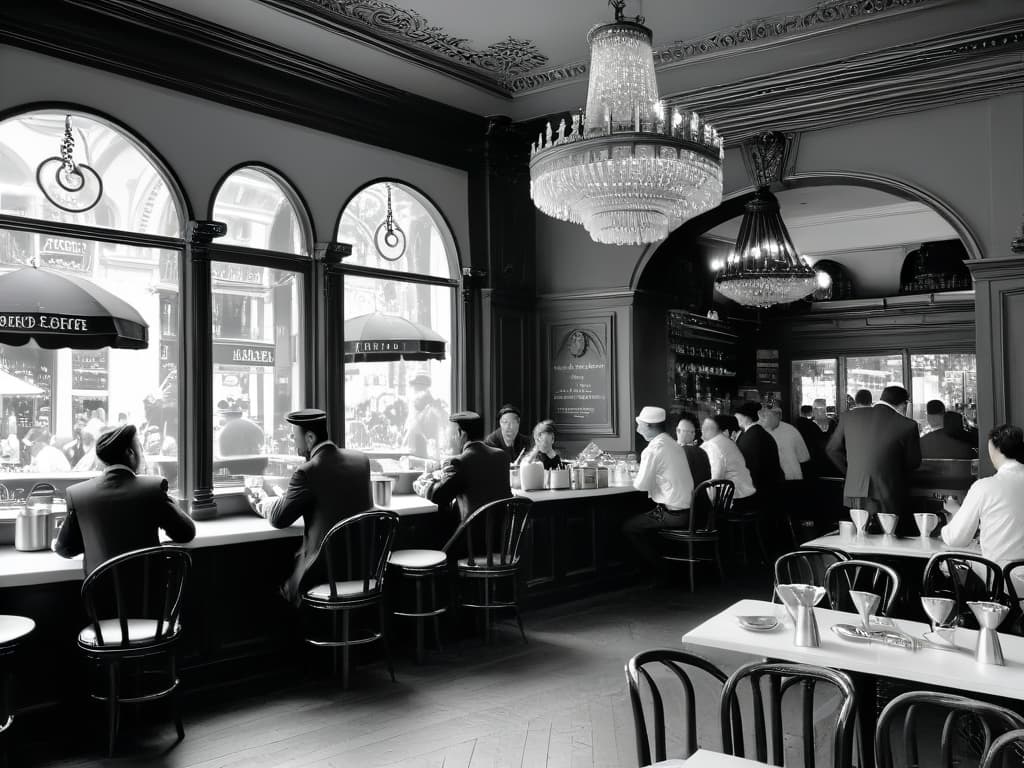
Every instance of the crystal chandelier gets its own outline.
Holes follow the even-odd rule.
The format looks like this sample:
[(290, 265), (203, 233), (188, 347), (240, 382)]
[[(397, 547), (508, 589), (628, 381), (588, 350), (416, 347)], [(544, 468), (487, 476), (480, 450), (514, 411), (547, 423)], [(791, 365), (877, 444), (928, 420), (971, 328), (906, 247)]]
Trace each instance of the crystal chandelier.
[(582, 224), (596, 242), (617, 245), (642, 244), (661, 240), (687, 219), (717, 206), (721, 202), (723, 142), (716, 130), (696, 113), (674, 110), (669, 117), (659, 99), (652, 53), (652, 33), (641, 16), (629, 21), (623, 17), (624, 0), (608, 0), (615, 10), (615, 22), (594, 26), (588, 33), (591, 57), (586, 111), (572, 115), (570, 127), (563, 118), (554, 132), (549, 122), (530, 152), (531, 196), (539, 210), (557, 219)]
[(712, 265), (716, 272), (715, 287), (721, 294), (743, 305), (765, 308), (798, 300), (814, 292), (819, 285), (815, 270), (799, 256), (783, 221), (778, 200), (768, 189), (771, 178), (779, 176), (786, 138), (780, 133), (768, 133), (758, 138), (750, 154), (757, 188), (752, 199), (746, 203), (735, 249), (727, 258)]

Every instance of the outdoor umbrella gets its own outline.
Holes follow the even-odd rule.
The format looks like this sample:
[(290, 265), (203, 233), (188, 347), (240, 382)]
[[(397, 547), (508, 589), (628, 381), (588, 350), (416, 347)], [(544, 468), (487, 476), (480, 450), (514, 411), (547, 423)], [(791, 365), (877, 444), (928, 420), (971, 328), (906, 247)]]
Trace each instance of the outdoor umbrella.
[(26, 267), (0, 276), (0, 343), (21, 346), (33, 339), (42, 348), (98, 349), (108, 347), (144, 350), (148, 345), (148, 325), (134, 308), (121, 299), (86, 279), (31, 267)]
[(344, 328), (344, 359), (345, 363), (362, 362), (383, 362), (403, 360), (418, 361), (432, 359), (444, 360), (446, 340), (428, 327), (399, 317), (375, 312), (358, 316), (345, 321)]

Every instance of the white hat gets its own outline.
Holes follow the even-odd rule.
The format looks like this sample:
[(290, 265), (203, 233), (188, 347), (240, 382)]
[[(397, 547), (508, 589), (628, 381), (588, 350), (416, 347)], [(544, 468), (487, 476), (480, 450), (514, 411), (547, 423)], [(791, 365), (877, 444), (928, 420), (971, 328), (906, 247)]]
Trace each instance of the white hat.
[(665, 409), (660, 407), (644, 406), (641, 410), (639, 414), (635, 419), (637, 423), (644, 423), (649, 424), (664, 423), (666, 420), (666, 413)]

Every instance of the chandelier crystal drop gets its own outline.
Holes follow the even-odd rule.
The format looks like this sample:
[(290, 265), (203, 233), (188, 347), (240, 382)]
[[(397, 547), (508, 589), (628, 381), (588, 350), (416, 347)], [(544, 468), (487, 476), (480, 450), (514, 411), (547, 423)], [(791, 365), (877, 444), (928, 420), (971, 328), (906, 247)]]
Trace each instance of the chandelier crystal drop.
[(622, 16), (625, 0), (609, 0), (615, 11), (615, 22), (594, 26), (588, 34), (591, 59), (586, 111), (572, 115), (570, 124), (563, 118), (554, 131), (550, 123), (532, 147), (530, 166), (532, 199), (539, 210), (555, 218), (583, 225), (596, 242), (619, 245), (643, 244), (661, 240), (684, 221), (721, 203), (723, 142), (716, 130), (695, 112), (673, 110), (669, 116), (659, 99), (652, 52), (652, 33), (640, 17), (629, 21)]
[(808, 296), (818, 288), (818, 279), (814, 269), (799, 256), (782, 219), (778, 200), (766, 187), (760, 187), (746, 204), (735, 249), (727, 258), (713, 265), (716, 270), (715, 287), (721, 294), (743, 305), (764, 308), (779, 304), (790, 303)]

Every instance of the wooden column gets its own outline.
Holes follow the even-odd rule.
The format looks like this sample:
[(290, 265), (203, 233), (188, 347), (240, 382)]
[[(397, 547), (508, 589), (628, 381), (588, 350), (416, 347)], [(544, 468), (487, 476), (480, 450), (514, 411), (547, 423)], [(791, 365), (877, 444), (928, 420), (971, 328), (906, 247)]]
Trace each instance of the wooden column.
[(1015, 240), (1014, 250), (1021, 249), (1013, 256), (966, 261), (975, 283), (978, 404), (978, 425), (981, 437), (980, 443), (981, 476), (993, 473), (986, 447), (988, 431), (995, 425), (1006, 423), (1024, 426), (1024, 303), (1024, 243)]
[(226, 235), (226, 224), (214, 221), (190, 221), (187, 230), (182, 295), (186, 299), (182, 314), (183, 344), (181, 383), (181, 433), (186, 442), (182, 448), (185, 459), (184, 474), (184, 497), (190, 501), (190, 514), (197, 520), (209, 519), (217, 515), (212, 492), (212, 442), (213, 424), (212, 361), (212, 289), (209, 247), (215, 238)]

